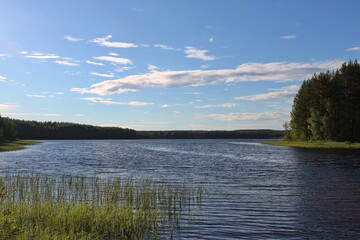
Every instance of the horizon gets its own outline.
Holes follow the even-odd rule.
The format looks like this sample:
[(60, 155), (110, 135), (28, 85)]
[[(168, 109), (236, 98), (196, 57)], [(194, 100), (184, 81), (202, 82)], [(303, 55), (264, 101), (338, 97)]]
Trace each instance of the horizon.
[(21, 0), (3, 0), (0, 9), (0, 116), (25, 120), (67, 122), (103, 126), (129, 128), (138, 131), (219, 131), (246, 130), (283, 130), (282, 123), (289, 121), (293, 99), (303, 81), (317, 73), (340, 68), (342, 63), (360, 58), (360, 30), (355, 26), (360, 20), (358, 12), (360, 2), (353, 0), (341, 1), (303, 1), (299, 2), (282, 0), (264, 1), (221, 1), (217, 0), (189, 2), (180, 2), (160, 0), (146, 2), (140, 1), (71, 1), (51, 2), (43, 0), (32, 2)]

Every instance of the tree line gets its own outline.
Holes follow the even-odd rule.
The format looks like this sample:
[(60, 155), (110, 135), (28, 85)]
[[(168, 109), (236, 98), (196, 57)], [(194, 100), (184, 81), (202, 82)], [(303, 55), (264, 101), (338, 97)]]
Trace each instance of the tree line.
[(185, 130), (175, 131), (136, 131), (132, 129), (113, 127), (101, 127), (89, 125), (63, 122), (43, 122), (23, 120), (13, 119), (0, 116), (0, 141), (20, 139), (222, 139), (220, 138), (226, 139), (247, 138), (251, 139), (280, 138), (283, 136), (283, 131), (263, 129), (255, 130), (214, 131), (190, 131)]
[(332, 72), (329, 71), (316, 74), (311, 78), (303, 82), (303, 83), (294, 99), (291, 115), (291, 122), (284, 124), (285, 130), (285, 140), (296, 141), (308, 141), (317, 140), (360, 142), (360, 65), (356, 60), (343, 63), (342, 67)]

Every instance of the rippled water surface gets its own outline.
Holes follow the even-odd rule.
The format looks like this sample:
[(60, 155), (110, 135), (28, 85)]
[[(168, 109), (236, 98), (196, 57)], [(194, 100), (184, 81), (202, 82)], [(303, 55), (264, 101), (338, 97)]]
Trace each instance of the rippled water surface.
[(203, 204), (197, 209), (190, 223), (184, 225), (176, 237), (182, 239), (360, 239), (360, 150), (350, 150), (298, 149), (293, 148), (269, 146), (260, 144), (261, 140), (87, 140), (71, 141), (55, 140), (32, 146), (27, 149), (14, 152), (0, 153), (0, 172), (29, 172), (56, 175), (87, 175), (103, 177), (128, 177), (173, 182), (185, 182), (190, 185), (202, 185), (205, 189)]

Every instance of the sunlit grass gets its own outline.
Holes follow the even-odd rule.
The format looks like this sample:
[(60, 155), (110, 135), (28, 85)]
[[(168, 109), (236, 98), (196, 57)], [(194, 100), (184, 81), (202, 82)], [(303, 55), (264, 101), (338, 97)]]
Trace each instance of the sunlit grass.
[(271, 142), (262, 142), (265, 144), (277, 146), (300, 147), (298, 148), (360, 148), (360, 143), (340, 142), (317, 141), (302, 142), (296, 141), (292, 142), (284, 141), (275, 141)]
[(199, 202), (202, 194), (202, 189), (192, 190), (184, 185), (178, 186), (172, 186), (168, 184), (158, 184), (148, 181), (139, 182), (135, 183), (131, 180), (90, 178), (91, 177), (62, 177), (58, 178), (52, 177), (6, 175), (0, 178), (0, 239), (117, 239), (146, 239), (163, 238), (168, 239), (179, 226), (182, 214), (185, 209), (189, 212), (191, 204)]
[(18, 141), (10, 141), (0, 142), (0, 152), (3, 151), (11, 151), (20, 150), (25, 148), (25, 145), (29, 145), (41, 143), (36, 141), (20, 140), (16, 140)]

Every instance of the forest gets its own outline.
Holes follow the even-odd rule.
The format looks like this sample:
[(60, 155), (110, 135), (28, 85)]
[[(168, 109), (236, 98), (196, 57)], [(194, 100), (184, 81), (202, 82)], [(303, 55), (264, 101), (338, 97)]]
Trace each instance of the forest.
[(316, 74), (308, 80), (304, 81), (302, 85), (294, 99), (291, 115), (290, 123), (284, 123), (285, 133), (285, 140), (290, 141), (310, 141), (323, 140), (327, 141), (360, 142), (360, 65), (356, 60), (343, 63), (341, 68), (329, 73), (329, 71)]
[(257, 130), (245, 130), (223, 131), (185, 131), (136, 131), (132, 129), (113, 127), (101, 127), (89, 125), (61, 122), (43, 122), (13, 119), (0, 116), (0, 140), (31, 139), (218, 139), (222, 138), (227, 139), (244, 138), (248, 138), (252, 139), (256, 138), (260, 139), (271, 138), (281, 138), (283, 135), (283, 131), (263, 129)]

